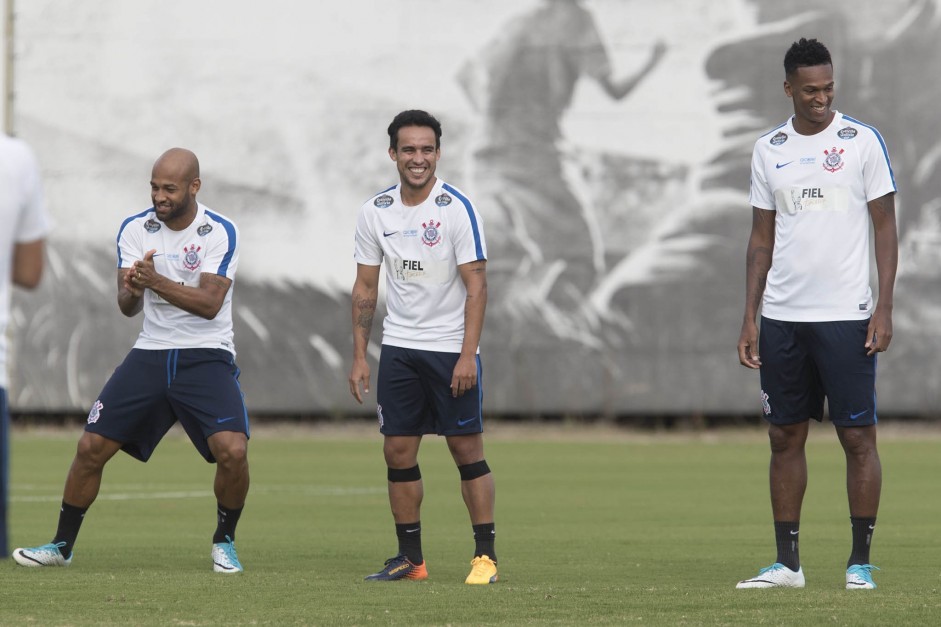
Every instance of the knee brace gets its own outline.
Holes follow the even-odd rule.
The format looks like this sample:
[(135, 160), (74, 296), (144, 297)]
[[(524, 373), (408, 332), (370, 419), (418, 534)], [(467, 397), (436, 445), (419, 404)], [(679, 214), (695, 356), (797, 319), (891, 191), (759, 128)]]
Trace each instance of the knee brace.
[(418, 464), (410, 468), (404, 469), (387, 468), (387, 477), (389, 482), (411, 482), (421, 480), (421, 474)]
[(469, 464), (458, 466), (458, 470), (462, 481), (470, 481), (490, 473), (491, 471), (485, 459)]

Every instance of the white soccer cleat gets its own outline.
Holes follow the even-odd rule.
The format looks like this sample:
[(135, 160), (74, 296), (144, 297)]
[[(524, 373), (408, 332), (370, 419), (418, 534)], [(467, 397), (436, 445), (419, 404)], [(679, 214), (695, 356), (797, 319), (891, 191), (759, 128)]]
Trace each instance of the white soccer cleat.
[(213, 568), (214, 572), (223, 573), (236, 573), (244, 571), (236, 552), (234, 542), (229, 541), (227, 542), (217, 543), (213, 544), (212, 551)]
[(792, 570), (780, 563), (775, 563), (770, 566), (761, 569), (756, 577), (740, 581), (736, 586), (737, 589), (763, 588), (803, 588), (805, 585), (805, 579), (801, 566), (796, 572)]
[(853, 565), (848, 568), (846, 574), (846, 589), (874, 589), (877, 587), (872, 578), (871, 569), (879, 570), (879, 568), (870, 564), (865, 564), (861, 565)]
[(64, 557), (59, 549), (65, 545), (64, 541), (56, 544), (51, 543), (37, 547), (29, 548), (18, 548), (13, 551), (12, 555), (16, 563), (22, 566), (31, 567), (41, 567), (50, 566), (65, 567), (69, 566), (72, 560), (71, 553), (68, 558)]

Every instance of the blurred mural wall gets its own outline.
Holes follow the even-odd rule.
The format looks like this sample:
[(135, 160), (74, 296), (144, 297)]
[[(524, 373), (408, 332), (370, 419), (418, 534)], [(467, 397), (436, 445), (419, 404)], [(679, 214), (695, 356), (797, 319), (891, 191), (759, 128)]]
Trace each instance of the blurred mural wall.
[[(941, 364), (941, 195), (937, 176), (941, 157), (941, 118), (934, 107), (941, 85), (924, 73), (941, 61), (937, 0), (660, 0), (656, 3), (627, 0), (349, 0), (339, 3), (239, 0), (16, 0), (12, 127), (34, 147), (43, 164), (46, 193), (57, 224), (50, 243), (48, 279), (37, 293), (14, 295), (11, 403), (18, 410), (83, 411), (133, 343), (141, 321), (122, 318), (114, 302), (115, 235), (123, 218), (149, 207), (149, 168), (163, 149), (179, 145), (195, 150), (203, 166), (201, 202), (237, 221), (244, 239), (235, 291), (236, 346), (248, 403), (253, 411), (317, 413), (354, 410), (346, 381), (351, 351), (349, 294), (354, 274), (352, 240), (357, 208), (369, 196), (397, 181), (387, 153), (387, 123), (402, 108), (425, 108), (445, 125), (438, 175), (468, 192), (483, 214), (489, 247), (490, 300), (482, 345), (486, 408), (495, 413), (753, 412), (760, 408), (758, 377), (738, 365), (735, 348), (743, 309), (744, 251), (751, 220), (747, 197), (750, 149), (757, 137), (785, 120), (792, 108), (783, 91), (782, 54), (801, 35), (823, 39), (835, 57), (837, 108), (880, 129), (890, 149), (897, 181), (902, 258), (895, 304), (895, 340), (881, 362), (878, 389), (883, 412), (934, 412)], [(618, 86), (633, 75), (641, 78), (626, 94)], [(374, 359), (381, 334), (378, 320), (373, 335)]]

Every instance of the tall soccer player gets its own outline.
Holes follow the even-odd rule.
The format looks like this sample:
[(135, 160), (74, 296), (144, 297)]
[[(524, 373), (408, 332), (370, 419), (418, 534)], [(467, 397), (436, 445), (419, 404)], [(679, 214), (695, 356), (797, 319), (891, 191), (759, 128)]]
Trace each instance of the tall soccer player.
[[(807, 483), (806, 443), (810, 418), (822, 421), (824, 398), (845, 454), (852, 541), (845, 582), (847, 589), (875, 589), (869, 551), (880, 500), (882, 473), (876, 442), (877, 416), (875, 394), (876, 357), (891, 343), (893, 298), (898, 252), (894, 197), (896, 188), (885, 143), (877, 130), (831, 108), (836, 90), (831, 56), (822, 42), (802, 38), (791, 46), (784, 57), (784, 93), (793, 100), (794, 116), (758, 140), (753, 151), (750, 197), (754, 221), (747, 251), (746, 304), (738, 349), (741, 365), (760, 370), (762, 410), (768, 423), (771, 449), (770, 488), (777, 549), (776, 561), (752, 578), (739, 582), (737, 588), (805, 587), (805, 578), (798, 554), (801, 507)], [(870, 220), (873, 227), (879, 298), (874, 302), (870, 281)], [(761, 305), (760, 332), (756, 320)]]
[(14, 561), (23, 566), (69, 566), (73, 557), (73, 548), (85, 514), (97, 496), (105, 464), (120, 450), (145, 463), (169, 428), (178, 420), (201, 455), (216, 466), (214, 487), (217, 504), (217, 523), (211, 550), (214, 572), (235, 573), (243, 571), (234, 546), (235, 531), (250, 484), (247, 456), (248, 418), (238, 380), (232, 323), (232, 288), (239, 257), (239, 234), (233, 222), (196, 201), (201, 184), (198, 159), (190, 150), (175, 148), (164, 153), (154, 164), (150, 184), (153, 207), (124, 220), (117, 237), (117, 302), (122, 313), (130, 318), (143, 310), (143, 326), (139, 338), (122, 364), (117, 367), (92, 407), (65, 484), (57, 530), (51, 544), (14, 550)]
[(360, 210), (355, 239), (356, 278), (352, 292), (353, 363), (349, 379), (350, 391), (360, 404), (369, 389), (370, 371), (366, 354), (377, 300), (381, 263), (386, 262), (387, 307), (378, 376), (377, 411), (387, 471), (389, 497), (398, 541), (398, 553), (366, 580), (427, 579), (428, 574), (422, 550), (420, 512), (424, 489), (417, 456), (423, 434), (443, 434), (461, 477), (461, 492), (470, 515), (475, 542), (472, 568), (464, 583), (487, 584), (497, 581), (497, 560), (494, 548), (494, 480), (484, 456), (481, 363), (478, 352), (487, 298), (485, 269), (487, 256), (481, 219), (470, 200), (459, 190), (436, 177), (436, 165), (440, 155), (441, 124), (425, 111), (412, 110), (399, 113), (388, 127), (390, 158), (396, 163), (400, 181), (366, 202)]

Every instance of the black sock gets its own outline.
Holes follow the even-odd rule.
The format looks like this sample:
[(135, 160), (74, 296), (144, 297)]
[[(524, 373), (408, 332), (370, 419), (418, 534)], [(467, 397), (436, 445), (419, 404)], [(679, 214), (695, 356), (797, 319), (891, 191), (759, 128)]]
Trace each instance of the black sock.
[(798, 571), (800, 567), (799, 552), (799, 522), (790, 522), (774, 521), (777, 550), (777, 557), (776, 561), (784, 565), (793, 571)]
[(852, 551), (846, 567), (848, 568), (853, 565), (869, 564), (870, 556), (870, 546), (876, 518), (863, 518), (851, 517), (852, 531)]
[(406, 556), (412, 563), (418, 565), (424, 562), (421, 543), (421, 525), (419, 520), (413, 523), (401, 524), (395, 524), (396, 535), (398, 540), (399, 554)]
[(65, 543), (60, 547), (60, 551), (67, 560), (70, 557), (85, 514), (88, 508), (81, 508), (70, 505), (63, 501), (61, 506), (58, 527), (52, 544)]
[(233, 509), (229, 509), (217, 503), (217, 527), (213, 536), (213, 544), (217, 543), (234, 542), (235, 536), (235, 530), (243, 508)]
[(488, 524), (473, 525), (474, 538), (475, 542), (475, 557), (486, 555), (495, 562), (497, 561), (494, 545), (495, 543), (495, 523), (486, 523)]

